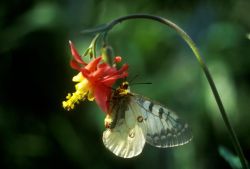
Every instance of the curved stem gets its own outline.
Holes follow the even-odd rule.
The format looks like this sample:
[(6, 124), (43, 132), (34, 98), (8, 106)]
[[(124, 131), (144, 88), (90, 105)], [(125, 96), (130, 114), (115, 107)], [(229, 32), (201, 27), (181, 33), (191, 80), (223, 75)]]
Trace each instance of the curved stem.
[[(232, 127), (228, 118), (222, 102), (214, 82), (212, 77), (208, 69), (208, 68), (203, 60), (199, 51), (192, 39), (186, 34), (187, 33), (174, 23), (162, 17), (146, 14), (133, 14), (135, 15), (130, 15), (118, 18), (114, 20), (102, 27), (95, 29), (94, 31), (102, 31), (108, 32), (110, 30), (116, 25), (126, 20), (135, 19), (148, 19), (160, 22), (161, 23), (168, 26), (173, 29), (182, 37), (192, 50), (201, 67), (204, 72), (210, 86), (223, 119), (227, 129), (230, 135), (235, 149), (240, 159), (242, 166), (242, 168), (247, 169), (248, 169), (248, 165), (236, 135), (234, 130)], [(88, 32), (94, 32), (90, 30), (86, 30), (85, 33)]]

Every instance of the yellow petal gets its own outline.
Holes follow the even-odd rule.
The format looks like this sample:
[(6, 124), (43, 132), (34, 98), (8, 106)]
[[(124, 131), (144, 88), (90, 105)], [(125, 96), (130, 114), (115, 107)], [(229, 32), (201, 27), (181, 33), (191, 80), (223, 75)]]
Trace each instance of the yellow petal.
[(75, 85), (76, 90), (89, 90), (89, 81), (85, 78), (83, 79), (78, 83)]
[(72, 81), (77, 82), (79, 82), (83, 80), (84, 78), (81, 72), (80, 71), (77, 75), (72, 78)]

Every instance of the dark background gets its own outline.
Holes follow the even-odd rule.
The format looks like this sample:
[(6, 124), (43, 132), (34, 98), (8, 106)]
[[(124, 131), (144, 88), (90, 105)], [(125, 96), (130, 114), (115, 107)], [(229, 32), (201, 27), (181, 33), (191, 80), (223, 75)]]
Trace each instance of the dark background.
[(102, 142), (103, 122), (105, 115), (93, 102), (83, 102), (70, 112), (65, 111), (61, 105), (67, 93), (74, 91), (74, 83), (70, 80), (77, 73), (69, 67), (69, 63), (71, 56), (67, 40), (72, 40), (81, 54), (87, 48), (94, 35), (83, 35), (78, 32), (83, 29), (96, 27), (118, 17), (133, 13), (147, 13), (163, 16), (173, 21), (183, 28), (193, 39), (197, 44), (203, 55), (213, 76), (232, 124), (235, 129), (244, 152), (248, 160), (250, 159), (250, 143), (249, 124), (250, 114), (249, 110), (250, 96), (249, 78), (250, 54), (250, 38), (246, 38), (250, 31), (250, 21), (249, 16), (250, 2), (246, 0), (199, 1), (195, 0), (186, 1), (176, 0), (155, 1), (149, 0), (128, 1), (106, 0), (95, 1), (85, 0), (40, 1), (36, 0), (5, 0), (0, 2), (0, 150), (0, 168), (7, 169), (20, 169), (89, 168), (93, 169), (124, 168), (135, 168), (142, 169), (151, 168), (191, 169), (230, 168), (230, 164), (219, 154), (218, 147), (223, 146), (234, 154), (232, 143), (211, 93), (209, 86), (192, 52), (179, 36), (173, 31), (159, 23), (143, 20), (137, 20), (125, 22), (115, 27), (109, 34), (109, 41), (113, 48), (116, 55), (121, 55), (130, 66), (130, 78), (138, 74), (137, 82), (152, 82), (152, 85), (138, 85), (132, 86), (132, 91), (159, 101), (174, 110), (189, 123), (193, 130), (194, 139), (189, 144), (180, 147), (167, 149), (159, 149), (146, 145), (142, 154), (134, 159), (122, 159), (114, 155), (105, 148)]

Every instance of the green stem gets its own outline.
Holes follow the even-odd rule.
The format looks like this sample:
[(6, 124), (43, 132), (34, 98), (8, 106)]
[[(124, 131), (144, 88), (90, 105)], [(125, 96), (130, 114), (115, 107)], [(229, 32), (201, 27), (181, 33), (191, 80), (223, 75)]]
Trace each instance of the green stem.
[(96, 44), (98, 39), (100, 35), (101, 34), (97, 34), (94, 38), (91, 43), (91, 47), (93, 51), (93, 57), (96, 58)]
[[(112, 29), (115, 25), (122, 22), (126, 20), (135, 19), (148, 19), (152, 20), (157, 21), (168, 26), (176, 31), (186, 42), (192, 50), (198, 61), (201, 67), (204, 72), (210, 86), (223, 119), (227, 129), (230, 135), (235, 149), (240, 159), (242, 166), (243, 169), (248, 169), (248, 164), (245, 158), (237, 137), (233, 128), (232, 127), (228, 118), (222, 102), (214, 82), (212, 77), (203, 59), (202, 58), (200, 53), (198, 49), (192, 39), (187, 34), (187, 33), (174, 23), (169, 20), (162, 17), (146, 14), (132, 14), (134, 15), (130, 15), (118, 18), (114, 20), (102, 27), (96, 29), (93, 31), (102, 31), (107, 32)], [(92, 32), (91, 30), (87, 30), (83, 32)]]

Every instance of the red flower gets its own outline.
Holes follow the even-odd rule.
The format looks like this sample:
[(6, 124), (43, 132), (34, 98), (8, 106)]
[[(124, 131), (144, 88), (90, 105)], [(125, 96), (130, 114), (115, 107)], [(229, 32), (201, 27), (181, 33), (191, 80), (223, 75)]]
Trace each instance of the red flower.
[(70, 41), (71, 52), (74, 58), (71, 62), (71, 67), (79, 71), (78, 75), (74, 76), (73, 79), (74, 82), (79, 82), (75, 86), (76, 92), (65, 97), (69, 100), (63, 102), (63, 107), (68, 110), (73, 109), (75, 104), (81, 100), (85, 100), (87, 98), (91, 101), (95, 100), (98, 105), (103, 111), (107, 113), (109, 106), (109, 102), (111, 95), (112, 90), (112, 86), (116, 81), (118, 79), (128, 76), (127, 70), (128, 66), (127, 64), (123, 65), (118, 71), (116, 67), (112, 67), (106, 63), (102, 63), (102, 56), (95, 58), (90, 62), (88, 64), (83, 61), (80, 56), (71, 42)]

